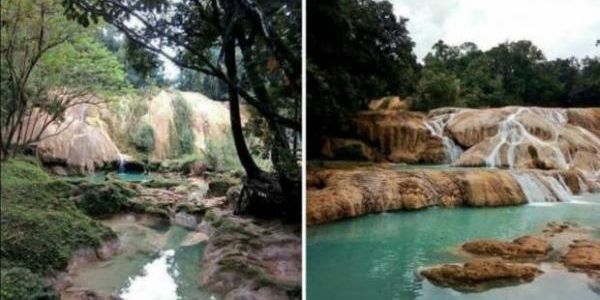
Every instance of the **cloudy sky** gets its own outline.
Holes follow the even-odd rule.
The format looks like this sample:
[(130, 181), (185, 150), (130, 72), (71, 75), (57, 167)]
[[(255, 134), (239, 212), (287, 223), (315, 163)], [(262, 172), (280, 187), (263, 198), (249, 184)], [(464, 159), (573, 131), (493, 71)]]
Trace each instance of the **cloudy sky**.
[(387, 0), (392, 3), (396, 14), (409, 18), (408, 27), (411, 37), (416, 44), (415, 49), (418, 58), (422, 59), (430, 50), (432, 45), (441, 38), (448, 44), (457, 45), (466, 41), (473, 41), (482, 49), (486, 50), (507, 40), (529, 39), (542, 49), (548, 59), (574, 56), (579, 58), (600, 55), (600, 47), (595, 47), (595, 41), (600, 38), (600, 0)]

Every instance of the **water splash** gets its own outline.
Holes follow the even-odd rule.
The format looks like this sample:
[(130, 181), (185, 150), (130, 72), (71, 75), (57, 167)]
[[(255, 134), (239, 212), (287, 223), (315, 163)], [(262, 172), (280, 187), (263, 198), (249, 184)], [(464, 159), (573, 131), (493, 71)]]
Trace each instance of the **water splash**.
[(451, 164), (457, 161), (463, 153), (463, 149), (459, 146), (449, 137), (444, 134), (446, 126), (454, 119), (456, 113), (452, 113), (445, 115), (439, 115), (432, 118), (424, 122), (425, 127), (429, 130), (431, 134), (441, 139), (443, 143), (447, 158)]

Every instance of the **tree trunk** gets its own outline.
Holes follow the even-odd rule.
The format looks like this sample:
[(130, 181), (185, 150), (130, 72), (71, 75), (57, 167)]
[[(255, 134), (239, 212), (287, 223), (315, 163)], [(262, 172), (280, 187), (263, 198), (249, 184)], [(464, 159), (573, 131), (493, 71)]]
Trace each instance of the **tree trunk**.
[(230, 110), (230, 116), (231, 128), (237, 153), (241, 163), (249, 178), (254, 178), (259, 177), (263, 172), (256, 164), (249, 151), (246, 144), (242, 129), (240, 113), (239, 95), (235, 86), (237, 85), (237, 68), (235, 58), (235, 41), (233, 36), (228, 36), (224, 44), (224, 56), (227, 72), (229, 79), (232, 83), (228, 87)]

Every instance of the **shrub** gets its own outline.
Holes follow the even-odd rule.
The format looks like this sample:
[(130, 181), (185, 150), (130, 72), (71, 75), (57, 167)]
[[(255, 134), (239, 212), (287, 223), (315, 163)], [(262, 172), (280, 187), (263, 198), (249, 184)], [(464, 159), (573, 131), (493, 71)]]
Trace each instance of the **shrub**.
[(23, 268), (11, 268), (9, 269), (2, 269), (1, 272), (0, 298), (4, 300), (50, 300), (59, 299), (59, 295), (54, 289), (48, 281), (33, 273), (29, 269)]
[(195, 151), (195, 137), (193, 129), (194, 125), (192, 119), (192, 112), (184, 98), (180, 95), (174, 98), (172, 103), (174, 111), (173, 121), (170, 125), (170, 136), (171, 157), (177, 157), (188, 154), (193, 154)]
[(118, 185), (111, 183), (109, 183), (104, 185), (98, 186), (97, 185), (90, 188), (85, 192), (77, 203), (78, 207), (87, 214), (93, 216), (102, 216), (117, 213), (126, 205), (130, 196), (132, 196), (128, 190), (126, 190)]
[(149, 124), (144, 122), (135, 130), (131, 139), (136, 149), (141, 152), (147, 154), (153, 151), (155, 143), (154, 131), (153, 127)]

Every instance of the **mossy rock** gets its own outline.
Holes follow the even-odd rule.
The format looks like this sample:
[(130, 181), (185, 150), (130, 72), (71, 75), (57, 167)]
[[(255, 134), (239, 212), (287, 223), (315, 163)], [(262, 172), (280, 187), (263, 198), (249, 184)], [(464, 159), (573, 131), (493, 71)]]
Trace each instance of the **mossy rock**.
[(208, 191), (206, 197), (208, 198), (226, 196), (227, 192), (231, 187), (235, 186), (240, 185), (241, 181), (240, 179), (227, 173), (212, 173), (209, 177)]
[(156, 178), (158, 179), (153, 179), (142, 183), (143, 186), (151, 188), (158, 188), (169, 189), (178, 186), (186, 184), (183, 180), (177, 179), (172, 179)]
[(25, 161), (10, 160), (1, 163), (1, 176), (2, 188), (0, 192), (1, 216), (0, 236), (1, 244), (0, 260), (3, 268), (6, 266), (27, 268), (35, 273), (46, 275), (65, 268), (74, 251), (83, 247), (98, 247), (103, 240), (117, 237), (110, 229), (91, 219), (78, 209), (74, 200), (71, 196), (72, 186), (63, 181), (51, 177), (41, 169), (40, 165)]
[(106, 182), (102, 183), (94, 183), (80, 184), (77, 188), (78, 193), (80, 194), (76, 202), (78, 208), (79, 208), (87, 214), (93, 216), (104, 216), (118, 213), (124, 209), (129, 199), (138, 193), (128, 183), (108, 178), (110, 179)]
[(142, 213), (152, 215), (158, 217), (162, 219), (169, 219), (171, 215), (167, 207), (163, 207), (160, 205), (154, 204), (141, 200), (132, 199), (127, 203), (127, 207), (131, 212)]
[(189, 214), (198, 215), (204, 215), (207, 210), (207, 209), (203, 204), (187, 203), (181, 203), (176, 206), (176, 212), (184, 212)]
[(12, 268), (8, 269), (2, 269), (0, 272), (1, 281), (0, 290), (0, 298), (4, 300), (50, 300), (59, 299), (60, 297), (58, 293), (52, 286), (49, 281), (42, 278), (38, 275), (33, 273), (28, 269), (24, 268)]

